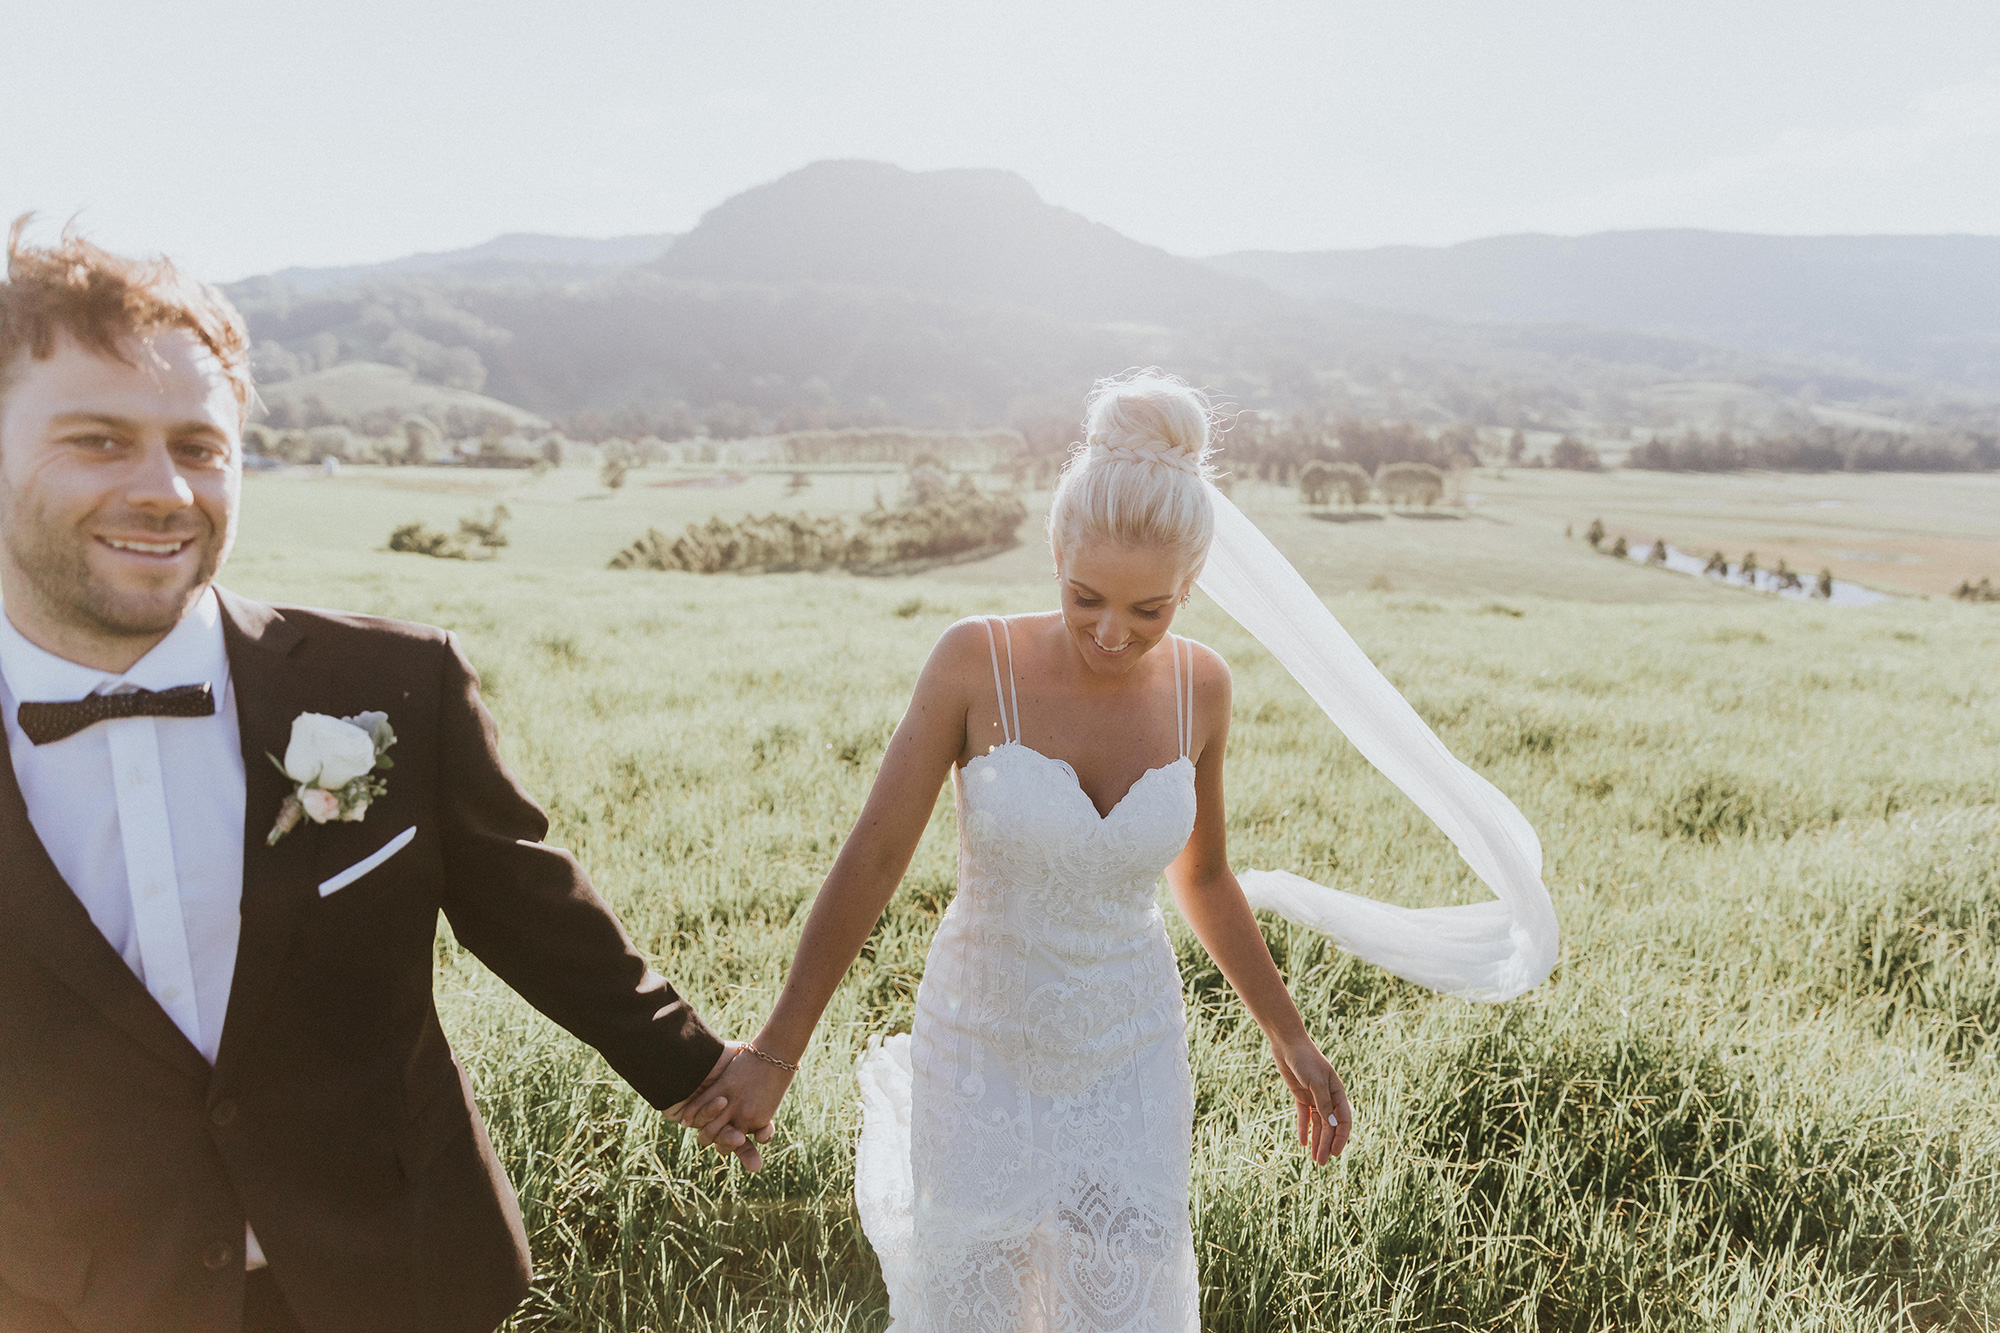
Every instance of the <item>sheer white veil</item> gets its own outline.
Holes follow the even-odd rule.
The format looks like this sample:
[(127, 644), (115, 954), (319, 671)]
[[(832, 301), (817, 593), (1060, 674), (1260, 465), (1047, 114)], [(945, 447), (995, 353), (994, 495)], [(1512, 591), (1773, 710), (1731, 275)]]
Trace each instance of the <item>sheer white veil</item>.
[(1508, 797), (1456, 758), (1353, 640), (1291, 564), (1232, 502), (1210, 484), (1216, 529), (1198, 585), (1279, 660), (1368, 761), (1399, 787), (1444, 832), (1496, 901), (1418, 909), (1387, 904), (1322, 885), (1285, 871), (1245, 870), (1237, 875), (1251, 904), (1325, 933), (1351, 954), (1422, 986), (1467, 999), (1500, 1002), (1521, 994), (1548, 977), (1558, 957), (1558, 923), (1542, 877), (1542, 852), (1536, 832)]

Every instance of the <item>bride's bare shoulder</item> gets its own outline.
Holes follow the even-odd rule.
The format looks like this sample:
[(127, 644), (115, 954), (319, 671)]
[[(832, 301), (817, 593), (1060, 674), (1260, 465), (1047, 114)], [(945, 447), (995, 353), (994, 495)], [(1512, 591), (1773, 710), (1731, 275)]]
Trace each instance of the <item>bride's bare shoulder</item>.
[(1219, 653), (1197, 640), (1186, 639), (1193, 664), (1195, 706), (1198, 713), (1211, 713), (1218, 711), (1226, 717), (1230, 702), (1232, 687), (1231, 673), (1227, 662)]
[(933, 646), (925, 670), (927, 674), (954, 680), (970, 679), (974, 674), (991, 675), (992, 645), (998, 641), (1000, 630), (994, 618), (974, 616), (959, 620), (945, 630)]
[(1010, 616), (970, 616), (955, 622), (943, 632), (933, 650), (933, 657), (945, 656), (953, 660), (964, 658), (987, 667), (996, 649), (1004, 665), (1010, 643), (1025, 654), (1038, 637), (1046, 633), (1051, 622), (1060, 619), (1060, 612), (1019, 614)]
[[(996, 657), (1002, 674), (1007, 672), (1011, 664), (1017, 673), (1026, 673), (1035, 646), (1049, 630), (1049, 622), (1061, 619), (1059, 613), (1032, 613), (1012, 616), (971, 616), (955, 622), (942, 633), (932, 649), (926, 668), (926, 675), (990, 686), (994, 676)], [(1011, 661), (1018, 652), (1020, 661)]]
[(1188, 646), (1194, 665), (1197, 691), (1201, 689), (1204, 682), (1217, 683), (1227, 683), (1230, 678), (1230, 669), (1225, 659), (1216, 651), (1200, 641), (1180, 635)]

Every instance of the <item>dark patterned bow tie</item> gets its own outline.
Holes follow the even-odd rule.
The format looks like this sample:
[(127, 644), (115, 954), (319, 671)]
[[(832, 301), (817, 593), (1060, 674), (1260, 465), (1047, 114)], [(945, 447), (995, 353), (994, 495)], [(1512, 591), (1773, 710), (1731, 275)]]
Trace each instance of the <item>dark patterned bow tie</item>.
[(20, 727), (33, 744), (40, 745), (62, 740), (96, 723), (115, 719), (139, 717), (211, 717), (215, 710), (210, 683), (204, 682), (157, 691), (139, 689), (122, 693), (96, 694), (71, 702), (25, 702), (19, 705), (17, 716)]

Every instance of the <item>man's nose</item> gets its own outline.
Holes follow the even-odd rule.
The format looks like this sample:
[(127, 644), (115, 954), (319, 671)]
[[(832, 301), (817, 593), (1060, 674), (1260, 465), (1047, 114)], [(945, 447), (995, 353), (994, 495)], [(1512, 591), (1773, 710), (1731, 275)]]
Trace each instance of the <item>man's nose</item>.
[(191, 507), (194, 500), (192, 488), (179, 471), (164, 439), (145, 441), (127, 478), (126, 499), (135, 508), (158, 514), (168, 514)]

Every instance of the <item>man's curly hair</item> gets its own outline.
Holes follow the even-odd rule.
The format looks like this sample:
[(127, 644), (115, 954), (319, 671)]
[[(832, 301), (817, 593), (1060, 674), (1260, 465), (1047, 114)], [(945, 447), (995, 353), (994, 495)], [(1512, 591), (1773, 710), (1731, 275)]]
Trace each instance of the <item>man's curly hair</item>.
[(216, 287), (193, 280), (166, 258), (134, 259), (113, 254), (85, 240), (71, 223), (52, 247), (27, 246), (22, 237), (33, 214), (18, 217), (8, 232), (5, 282), (0, 284), (0, 395), (6, 391), (8, 371), (23, 352), (37, 361), (53, 355), (59, 333), (67, 333), (85, 348), (101, 356), (130, 363), (124, 340), (163, 329), (183, 329), (197, 337), (215, 356), (233, 388), (242, 413), (246, 418), (254, 395), (247, 328), (238, 310)]

